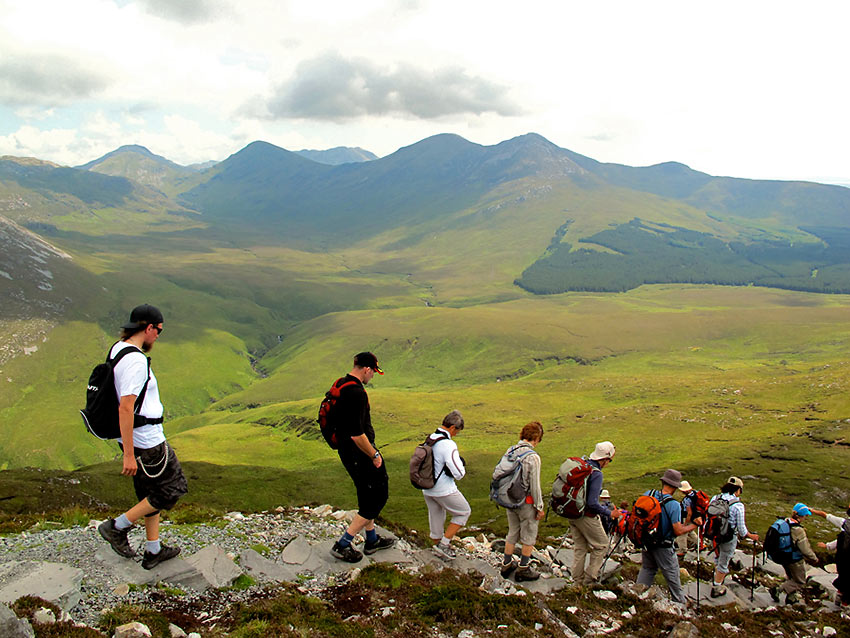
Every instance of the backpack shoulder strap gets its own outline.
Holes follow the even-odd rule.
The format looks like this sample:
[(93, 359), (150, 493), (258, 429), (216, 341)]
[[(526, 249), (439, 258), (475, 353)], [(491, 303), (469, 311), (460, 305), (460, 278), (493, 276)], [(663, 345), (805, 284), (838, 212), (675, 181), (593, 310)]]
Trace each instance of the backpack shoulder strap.
[(139, 395), (138, 395), (134, 404), (134, 413), (137, 414), (144, 400), (149, 382), (150, 378), (150, 370), (151, 362), (150, 357), (147, 357), (141, 349), (134, 345), (130, 344), (122, 349), (110, 360), (108, 356), (115, 344), (114, 343), (107, 356), (107, 360), (114, 370), (115, 366), (128, 354), (135, 352), (139, 352), (145, 356), (147, 363), (147, 377)]

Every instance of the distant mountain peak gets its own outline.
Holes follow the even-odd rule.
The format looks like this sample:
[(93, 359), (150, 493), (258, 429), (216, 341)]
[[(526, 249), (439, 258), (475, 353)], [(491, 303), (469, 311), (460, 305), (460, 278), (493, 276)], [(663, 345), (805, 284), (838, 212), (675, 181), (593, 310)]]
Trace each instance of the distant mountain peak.
[(369, 151), (358, 147), (346, 147), (340, 146), (325, 150), (315, 150), (303, 149), (296, 152), (297, 154), (317, 162), (325, 164), (334, 165), (349, 163), (357, 163), (376, 160), (377, 156)]
[(76, 167), (85, 170), (91, 170), (110, 159), (125, 156), (136, 155), (163, 165), (180, 169), (184, 168), (162, 156), (153, 153), (145, 147), (136, 144), (124, 145), (102, 156), (83, 165)]

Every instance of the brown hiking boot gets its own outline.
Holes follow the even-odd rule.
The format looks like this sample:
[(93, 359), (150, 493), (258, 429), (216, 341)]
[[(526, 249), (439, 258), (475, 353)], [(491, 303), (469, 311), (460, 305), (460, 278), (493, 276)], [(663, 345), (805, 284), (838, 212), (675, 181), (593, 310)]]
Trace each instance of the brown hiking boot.
[(516, 582), (533, 581), (539, 579), (540, 574), (529, 566), (529, 565), (522, 567), (522, 566), (517, 569), (514, 575)]

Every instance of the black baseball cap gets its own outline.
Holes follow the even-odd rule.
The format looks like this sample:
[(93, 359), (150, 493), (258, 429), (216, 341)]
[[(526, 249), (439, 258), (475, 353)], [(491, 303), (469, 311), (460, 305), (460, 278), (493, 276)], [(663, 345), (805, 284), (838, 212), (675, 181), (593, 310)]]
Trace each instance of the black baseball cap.
[(361, 352), (354, 356), (354, 365), (360, 367), (372, 369), (379, 374), (383, 376), (384, 372), (380, 368), (378, 364), (377, 358), (372, 352)]
[(129, 322), (125, 323), (121, 328), (130, 330), (141, 328), (149, 324), (159, 324), (164, 322), (163, 316), (159, 309), (149, 304), (144, 304), (136, 307), (131, 311)]

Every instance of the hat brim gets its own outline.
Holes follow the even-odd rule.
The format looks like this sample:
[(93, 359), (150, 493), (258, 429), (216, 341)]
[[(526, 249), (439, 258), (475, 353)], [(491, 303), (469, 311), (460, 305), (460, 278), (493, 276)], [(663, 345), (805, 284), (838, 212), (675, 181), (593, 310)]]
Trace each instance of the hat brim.
[(674, 481), (671, 479), (666, 478), (662, 477), (661, 482), (666, 484), (677, 489), (681, 487), (681, 482), (679, 481)]
[(384, 371), (379, 367), (377, 366), (373, 366), (372, 369), (380, 375), (384, 375)]

